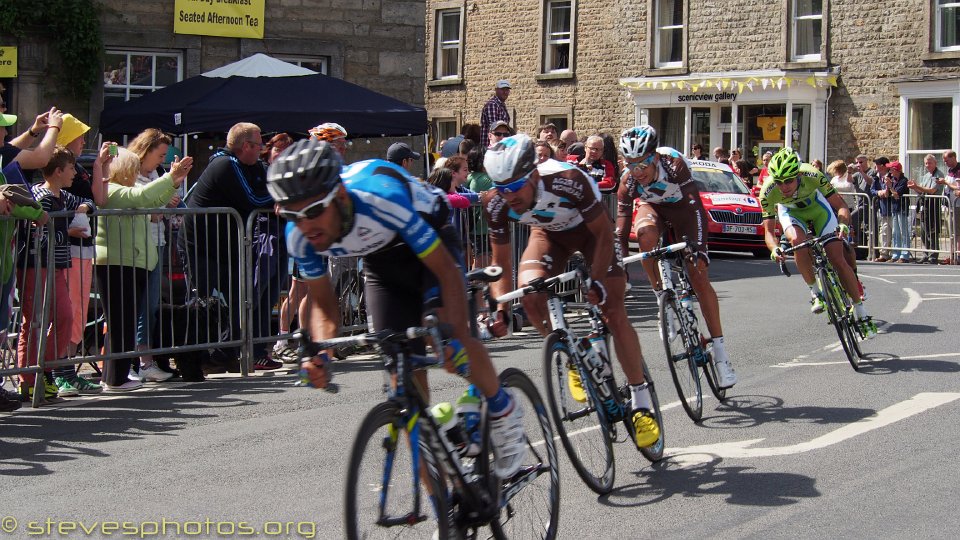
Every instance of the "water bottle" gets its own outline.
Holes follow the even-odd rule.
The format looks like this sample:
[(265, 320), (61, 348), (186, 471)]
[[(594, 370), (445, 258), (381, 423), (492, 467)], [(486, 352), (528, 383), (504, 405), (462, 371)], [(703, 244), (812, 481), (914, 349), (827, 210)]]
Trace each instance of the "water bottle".
[(457, 374), (465, 378), (470, 377), (469, 360), (466, 351), (461, 343), (456, 339), (451, 339), (444, 348), (444, 352), (447, 358), (450, 358), (454, 365)]
[(605, 379), (611, 376), (612, 373), (607, 353), (606, 346), (603, 336), (595, 332), (593, 332), (587, 336), (590, 346), (596, 354), (589, 357), (592, 361), (600, 362), (594, 366), (600, 365), (601, 370), (600, 375)]
[(605, 344), (603, 340), (603, 336), (594, 332), (580, 342), (584, 350), (588, 372), (599, 395), (599, 399), (609, 417), (614, 420), (620, 418), (621, 408), (615, 395), (610, 392), (611, 385), (606, 383), (611, 375), (609, 360), (605, 360)]
[(448, 402), (442, 402), (433, 406), (430, 411), (432, 415), (439, 425), (440, 429), (441, 438), (448, 451), (462, 454), (467, 446), (467, 440), (457, 417), (454, 413), (454, 407)]
[(457, 399), (456, 406), (456, 412), (467, 442), (464, 453), (467, 457), (474, 457), (480, 454), (481, 435), (480, 431), (481, 399), (479, 392), (474, 385), (470, 385), (466, 391)]

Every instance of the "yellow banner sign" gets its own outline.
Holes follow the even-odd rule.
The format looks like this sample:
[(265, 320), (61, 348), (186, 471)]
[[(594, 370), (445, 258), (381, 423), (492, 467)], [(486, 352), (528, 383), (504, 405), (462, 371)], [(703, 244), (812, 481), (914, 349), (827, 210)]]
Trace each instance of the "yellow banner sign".
[(17, 78), (17, 47), (0, 47), (0, 78)]
[(263, 39), (264, 34), (264, 24), (265, 0), (175, 0), (174, 19), (174, 33), (181, 34)]

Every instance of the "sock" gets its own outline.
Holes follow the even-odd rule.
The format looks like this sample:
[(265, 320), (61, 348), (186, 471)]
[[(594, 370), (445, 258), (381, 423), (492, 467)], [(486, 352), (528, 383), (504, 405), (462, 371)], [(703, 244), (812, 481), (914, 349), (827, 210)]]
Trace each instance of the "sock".
[(723, 336), (718, 336), (713, 338), (712, 337), (713, 349), (716, 354), (725, 356), (725, 351), (724, 340)]
[(63, 367), (54, 368), (52, 371), (54, 378), (61, 377), (68, 379), (72, 379), (78, 375), (74, 366), (61, 366)]
[(631, 384), (629, 386), (631, 393), (633, 410), (641, 409), (645, 409), (652, 412), (654, 408), (652, 403), (652, 399), (646, 382), (638, 385)]
[(854, 312), (858, 320), (867, 318), (868, 316), (864, 306), (862, 302), (854, 303)]
[(501, 386), (496, 394), (492, 397), (487, 398), (490, 416), (496, 418), (501, 417), (505, 415), (511, 404), (511, 400), (509, 395)]

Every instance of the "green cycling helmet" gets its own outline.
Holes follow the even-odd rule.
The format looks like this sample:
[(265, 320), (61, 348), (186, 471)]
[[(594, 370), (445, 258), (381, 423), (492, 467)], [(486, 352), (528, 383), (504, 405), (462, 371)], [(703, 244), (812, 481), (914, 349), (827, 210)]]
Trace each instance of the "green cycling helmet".
[(782, 180), (796, 177), (799, 173), (801, 162), (798, 154), (791, 147), (786, 147), (779, 150), (770, 160), (767, 167), (769, 175), (775, 180)]

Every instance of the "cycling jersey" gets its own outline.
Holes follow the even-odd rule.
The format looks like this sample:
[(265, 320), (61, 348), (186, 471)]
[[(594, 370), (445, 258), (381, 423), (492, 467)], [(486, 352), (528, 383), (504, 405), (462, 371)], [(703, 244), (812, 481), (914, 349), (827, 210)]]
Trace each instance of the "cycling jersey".
[(341, 178), (353, 205), (353, 224), (348, 232), (321, 254), (317, 252), (294, 223), (288, 223), (286, 232), (289, 254), (295, 258), (304, 279), (316, 279), (328, 273), (326, 257), (365, 256), (403, 245), (407, 245), (420, 260), (429, 255), (441, 242), (438, 232), (447, 222), (450, 211), (445, 192), (409, 176), (405, 169), (388, 161), (374, 159), (355, 163), (344, 168)]
[(805, 231), (809, 226), (817, 236), (832, 232), (837, 227), (837, 218), (827, 198), (836, 193), (835, 188), (824, 174), (811, 165), (804, 163), (800, 165), (800, 170), (797, 180), (799, 184), (793, 196), (785, 198), (774, 181), (765, 182), (759, 197), (763, 219), (777, 218), (784, 230), (792, 226), (797, 226)]
[(633, 200), (639, 198), (645, 202), (653, 204), (677, 203), (685, 198), (682, 188), (693, 182), (689, 162), (679, 151), (669, 147), (659, 147), (656, 151), (657, 158), (652, 165), (658, 167), (658, 173), (654, 181), (645, 186), (639, 184), (633, 177), (628, 167), (624, 173), (624, 188), (618, 192), (618, 207), (625, 205), (629, 211), (632, 206)]
[(532, 208), (521, 214), (514, 212), (507, 204), (505, 199), (494, 189), (485, 193), (481, 200), (487, 219), (491, 242), (501, 244), (510, 242), (510, 221), (553, 232), (570, 230), (579, 227), (604, 212), (600, 202), (600, 195), (597, 185), (582, 171), (574, 165), (550, 159), (536, 166), (541, 179), (536, 186), (537, 194)]

